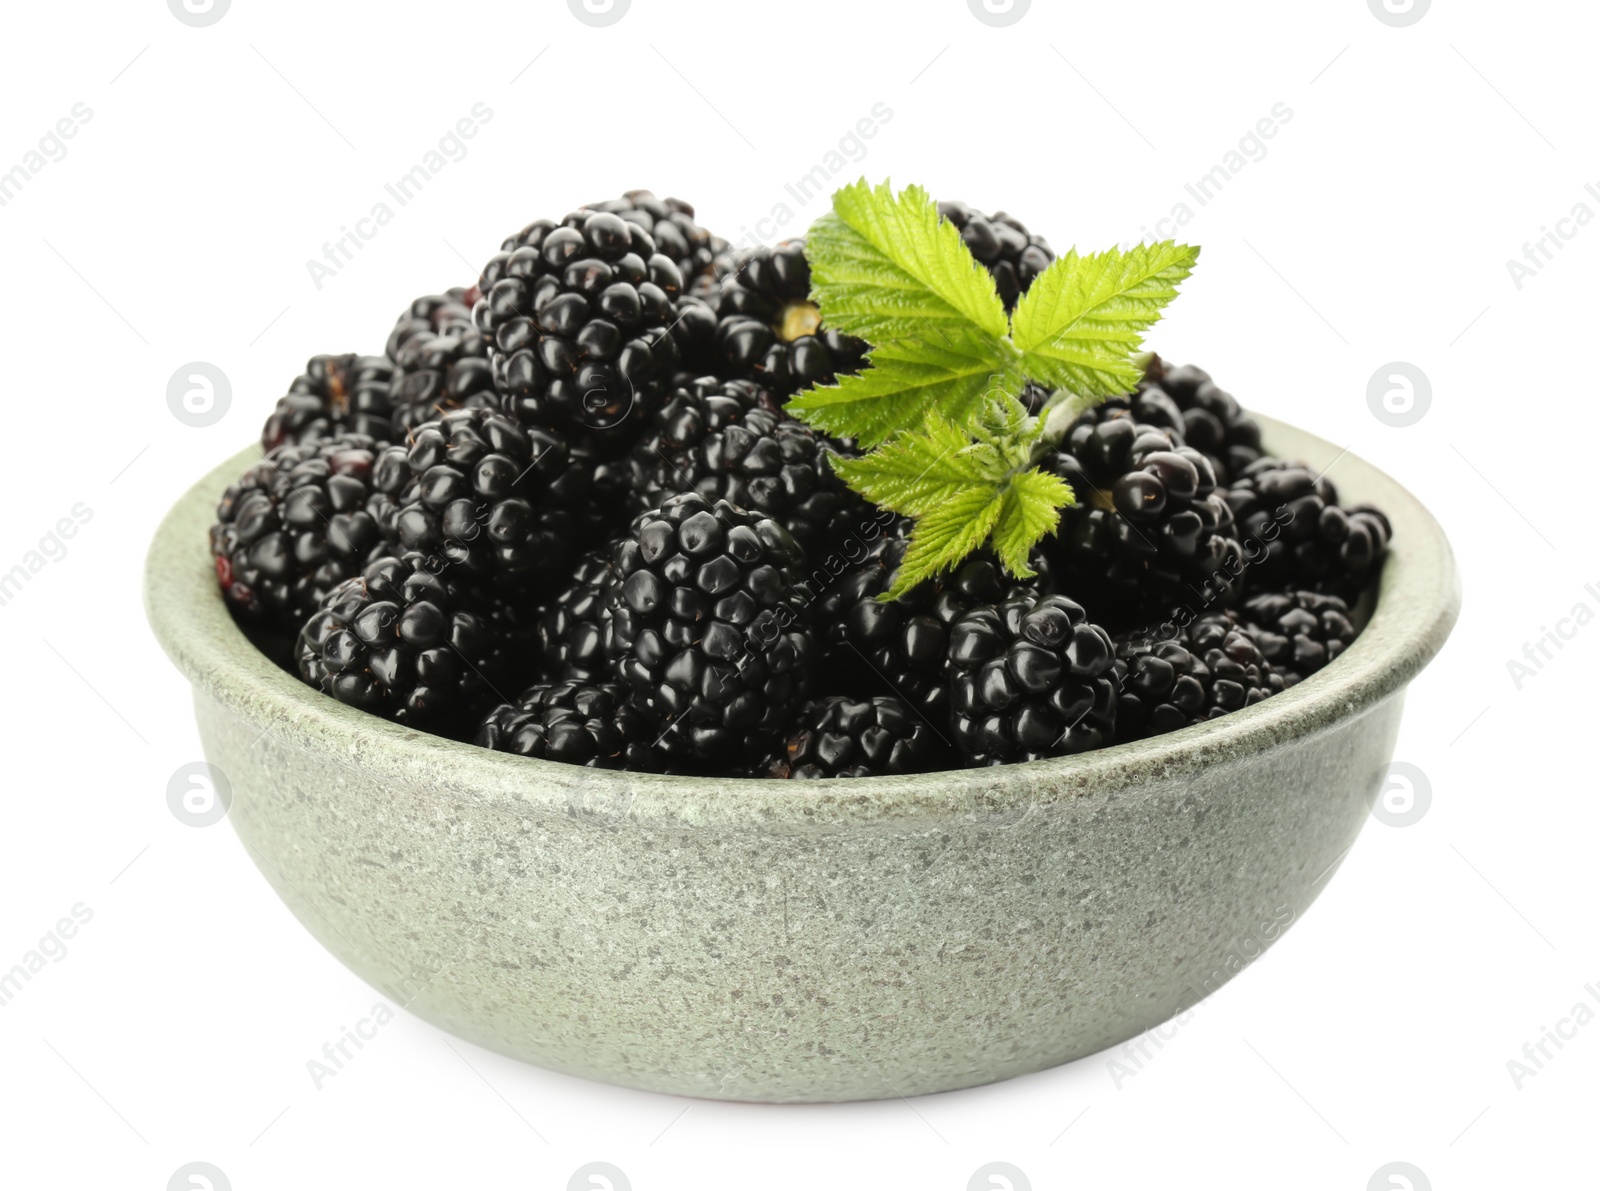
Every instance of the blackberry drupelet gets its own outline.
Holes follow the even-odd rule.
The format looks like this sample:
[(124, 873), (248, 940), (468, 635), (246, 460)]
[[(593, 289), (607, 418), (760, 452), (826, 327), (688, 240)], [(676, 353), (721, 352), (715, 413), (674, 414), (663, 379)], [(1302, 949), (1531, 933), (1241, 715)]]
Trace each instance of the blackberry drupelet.
[(810, 299), (810, 271), (802, 238), (759, 248), (738, 256), (733, 272), (707, 293), (706, 300), (718, 319), (709, 369), (718, 376), (756, 380), (782, 399), (811, 386), (831, 384), (838, 375), (856, 372), (864, 365), (867, 344), (822, 326), (817, 306)]
[(1007, 311), (1012, 310), (1035, 278), (1053, 262), (1055, 256), (1044, 239), (1032, 233), (1018, 220), (1002, 211), (986, 215), (958, 201), (940, 201), (938, 205), (939, 214), (960, 230), (962, 239), (976, 260), (985, 266), (993, 277), (1000, 297)]
[(1207, 455), (1221, 485), (1226, 486), (1247, 467), (1263, 456), (1260, 426), (1231, 395), (1216, 385), (1208, 373), (1193, 365), (1172, 365), (1152, 354), (1147, 367), (1143, 388), (1158, 388), (1172, 398), (1182, 412), (1184, 439), (1189, 446)]
[(1047, 465), (1069, 482), (1078, 503), (1062, 511), (1061, 527), (1045, 546), (1065, 587), (1115, 627), (1140, 623), (1182, 604), (1226, 604), (1235, 596), (1240, 562), (1231, 508), (1215, 489), (1215, 476), (1207, 457), (1183, 444), (1177, 433), (1116, 415), (1101, 421), (1092, 410), (1079, 418)]
[(615, 213), (585, 207), (556, 222), (540, 219), (509, 239), (485, 267), (477, 285), (483, 296), (473, 309), (475, 325), (487, 340), (495, 384), (504, 410), (526, 425), (590, 434), (624, 448), (652, 409), (655, 380), (671, 373), (679, 352), (669, 329), (677, 318), (674, 302), (685, 288), (681, 265), (658, 251), (651, 235), (641, 225)]
[(691, 493), (669, 497), (659, 509), (640, 515), (628, 536), (616, 544), (610, 559), (615, 578), (605, 601), (606, 649), (617, 677), (630, 687), (632, 704), (646, 713), (659, 733), (657, 750), (677, 761), (750, 764), (775, 742), (806, 692), (814, 656), (803, 593), (804, 552), (779, 523)]
[(560, 680), (601, 681), (611, 672), (605, 649), (603, 611), (611, 587), (610, 546), (589, 553), (582, 558), (565, 588), (540, 609), (536, 631), (540, 656), (545, 672)]
[(1114, 678), (1118, 692), (1116, 741), (1131, 741), (1176, 730), (1238, 710), (1284, 690), (1288, 681), (1265, 657), (1251, 637), (1229, 613), (1213, 613), (1191, 622), (1176, 639), (1154, 640), (1141, 631), (1117, 637)]
[(835, 695), (809, 704), (789, 731), (781, 751), (758, 770), (762, 776), (797, 779), (819, 779), (921, 773), (947, 768), (952, 764), (949, 744), (926, 720), (896, 697), (876, 697), (862, 701)]
[(476, 290), (454, 288), (443, 294), (420, 297), (399, 317), (387, 343), (387, 355), (396, 366), (391, 391), (393, 441), (403, 442), (412, 430), (455, 409), (496, 406), (487, 341), (472, 323), (471, 306), (476, 300)]
[(951, 626), (967, 611), (1047, 589), (1051, 580), (1042, 557), (1031, 560), (1042, 575), (1026, 584), (1007, 576), (994, 556), (984, 553), (968, 559), (953, 572), (924, 582), (891, 603), (877, 599), (887, 591), (908, 547), (909, 524), (899, 521), (878, 529), (877, 537), (857, 539), (856, 547), (862, 558), (821, 589), (815, 617), (826, 646), (821, 671), (829, 676), (832, 690), (856, 696), (894, 694), (938, 725), (947, 722), (950, 713), (948, 648)]
[(1341, 655), (1354, 640), (1356, 633), (1347, 603), (1337, 596), (1302, 590), (1255, 595), (1244, 601), (1238, 611), (1240, 621), (1262, 653), (1282, 674), (1286, 685), (1293, 685), (1321, 669)]
[(613, 683), (595, 684), (569, 681), (534, 685), (523, 692), (514, 703), (502, 703), (486, 714), (473, 742), (487, 748), (533, 758), (604, 769), (640, 769), (649, 765), (652, 736), (641, 714), (628, 703), (625, 688)]
[(477, 719), (485, 702), (502, 697), (495, 688), (518, 675), (517, 634), (466, 587), (432, 570), (423, 556), (412, 554), (378, 560), (328, 594), (303, 627), (295, 653), (301, 679), (348, 704), (402, 723), (438, 730), (460, 729)]
[(389, 440), (392, 415), (391, 390), (395, 367), (386, 358), (350, 354), (313, 356), (303, 374), (292, 381), (287, 394), (279, 400), (263, 428), (261, 443), (264, 452), (285, 444), (302, 444), (328, 439), (347, 432), (368, 435), (382, 443)]
[(1089, 622), (1084, 607), (1065, 597), (1028, 595), (996, 605), (982, 605), (967, 612), (950, 628), (949, 647), (952, 724), (956, 746), (969, 765), (994, 765), (1081, 752), (1112, 743), (1117, 713), (1116, 687), (1111, 676), (1116, 654), (1107, 630)]
[(372, 482), (385, 501), (380, 527), (401, 550), (425, 553), (436, 567), (459, 567), (477, 583), (492, 581), (499, 589), (514, 591), (556, 579), (569, 565), (580, 537), (594, 529), (596, 513), (591, 497), (592, 472), (584, 462), (575, 462), (565, 442), (548, 429), (522, 427), (499, 411), (478, 408), (454, 411), (413, 431), (409, 445), (392, 445), (379, 455)]
[(378, 444), (366, 435), (348, 434), (308, 445), (286, 445), (273, 449), (224, 492), (209, 537), (217, 574), (228, 603), (242, 614), (268, 619), (284, 629), (297, 630), (329, 590), (359, 571), (371, 558), (386, 551), (373, 505), (372, 479)]
[(1249, 465), (1225, 494), (1240, 533), (1249, 567), (1247, 582), (1254, 588), (1316, 588), (1353, 599), (1375, 575), (1385, 555), (1392, 530), (1386, 516), (1369, 504), (1341, 508), (1336, 487), (1326, 476), (1319, 476), (1303, 465), (1268, 457)]
[(840, 453), (839, 445), (811, 427), (780, 414), (772, 397), (749, 381), (701, 379), (676, 390), (653, 419), (650, 429), (635, 450), (645, 483), (633, 496), (638, 512), (659, 504), (665, 496), (694, 490), (713, 502), (719, 499), (781, 523), (814, 558), (824, 554), (831, 543), (870, 519), (873, 510), (834, 473), (829, 458)]

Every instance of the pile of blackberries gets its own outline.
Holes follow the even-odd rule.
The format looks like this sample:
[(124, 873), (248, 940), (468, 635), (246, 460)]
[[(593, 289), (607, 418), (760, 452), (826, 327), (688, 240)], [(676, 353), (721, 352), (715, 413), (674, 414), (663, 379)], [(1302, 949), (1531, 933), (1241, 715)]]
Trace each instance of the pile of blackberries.
[[(382, 355), (317, 355), (290, 385), (263, 429), (262, 456), (224, 494), (210, 538), (222, 594), (252, 637), (332, 698), (398, 722), (520, 756), (605, 768), (706, 775), (820, 779), (909, 773), (1061, 756), (1182, 728), (1238, 710), (1299, 682), (1336, 659), (1356, 636), (1352, 606), (1372, 587), (1390, 538), (1388, 520), (1371, 506), (1343, 506), (1327, 476), (1264, 454), (1258, 425), (1205, 372), (1153, 359), (1138, 390), (1083, 413), (1045, 464), (1071, 483), (1077, 502), (1033, 554), (1034, 578), (1019, 582), (983, 551), (892, 603), (879, 601), (906, 551), (911, 526), (846, 489), (831, 464), (856, 450), (784, 414), (789, 395), (864, 367), (868, 348), (820, 322), (802, 240), (740, 252), (699, 225), (689, 204), (637, 191), (528, 226), (507, 239), (473, 285), (419, 298), (400, 314)], [(1054, 257), (1045, 241), (1012, 217), (940, 205), (1010, 306)], [(1032, 386), (1022, 398), (1035, 409), (1050, 397)]]

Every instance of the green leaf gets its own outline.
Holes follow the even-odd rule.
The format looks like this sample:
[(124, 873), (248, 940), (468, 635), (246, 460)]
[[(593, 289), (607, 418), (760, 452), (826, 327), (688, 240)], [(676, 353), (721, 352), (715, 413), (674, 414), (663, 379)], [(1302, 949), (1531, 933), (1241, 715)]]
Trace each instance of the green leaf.
[(902, 433), (872, 453), (857, 459), (833, 459), (832, 466), (851, 488), (879, 506), (907, 516), (923, 517), (972, 491), (994, 496), (1005, 474), (1005, 462), (974, 452), (971, 436), (951, 422), (933, 415), (927, 419), (921, 432)]
[(974, 259), (955, 226), (940, 217), (935, 201), (919, 186), (909, 186), (896, 195), (887, 182), (873, 188), (863, 178), (834, 192), (832, 213), (817, 219), (807, 232), (806, 253), (812, 271), (812, 298), (820, 308), (824, 323), (843, 333), (861, 337), (876, 345), (908, 340), (944, 344), (949, 338), (979, 334), (995, 340), (1007, 335), (1007, 318), (990, 273)]
[(1005, 489), (1003, 506), (991, 534), (995, 551), (1005, 568), (1017, 578), (1031, 578), (1035, 573), (1028, 564), (1028, 556), (1033, 547), (1046, 535), (1054, 532), (1059, 525), (1061, 508), (1075, 503), (1071, 488), (1061, 477), (1034, 469), (1011, 476)]
[(992, 485), (971, 488), (953, 498), (938, 510), (918, 520), (906, 553), (889, 590), (879, 598), (885, 602), (899, 597), (921, 582), (953, 567), (982, 544), (999, 518), (1005, 501)]
[[(1008, 571), (1022, 579), (1033, 575), (1026, 559), (1033, 546), (1060, 523), (1058, 509), (1074, 502), (1066, 481), (1028, 466), (1031, 444), (1037, 433), (1037, 422), (1029, 418), (1018, 434), (986, 440), (934, 414), (919, 431), (900, 434), (867, 456), (832, 463), (850, 487), (877, 505), (917, 519), (907, 553), (883, 601), (898, 597), (920, 582), (953, 567), (989, 539)], [(1015, 415), (1001, 402), (993, 410), (1001, 428), (1011, 425)]]
[(984, 394), (1021, 386), (1014, 352), (1006, 341), (959, 333), (940, 345), (898, 342), (880, 346), (871, 354), (869, 367), (861, 373), (840, 377), (836, 385), (806, 390), (789, 401), (785, 408), (792, 415), (834, 436), (853, 438), (868, 448), (902, 430), (920, 425), (931, 411), (956, 422), (964, 422)]
[(1083, 257), (1071, 249), (1035, 279), (1012, 316), (1012, 341), (1022, 353), (1022, 370), (1032, 379), (1086, 398), (1131, 391), (1141, 375), (1133, 355), (1141, 345), (1143, 332), (1159, 319), (1165, 306), (1177, 295), (1179, 284), (1190, 275), (1200, 249), (1167, 241), (1140, 245), (1127, 252), (1116, 249)]

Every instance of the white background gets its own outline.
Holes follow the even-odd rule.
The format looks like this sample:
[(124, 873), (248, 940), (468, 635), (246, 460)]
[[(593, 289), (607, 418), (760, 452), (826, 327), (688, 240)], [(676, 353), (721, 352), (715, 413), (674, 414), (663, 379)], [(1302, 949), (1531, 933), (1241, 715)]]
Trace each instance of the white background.
[[(637, 1188), (856, 1186), (961, 1190), (983, 1162), (1013, 1162), (1035, 1186), (1363, 1188), (1385, 1162), (1412, 1162), (1436, 1189), (1593, 1185), (1600, 1023), (1586, 1026), (1519, 1090), (1506, 1064), (1600, 985), (1594, 921), (1595, 719), (1600, 627), (1586, 627), (1519, 691), (1506, 663), (1581, 600), (1600, 612), (1594, 491), (1597, 220), (1518, 289), (1505, 264), (1600, 185), (1594, 123), (1592, 5), (1444, 0), (1408, 29), (1382, 24), (1364, 2), (1038, 3), (1013, 27), (986, 27), (958, 0), (896, 4), (817, 0), (800, 8), (642, 0), (609, 29), (581, 24), (559, 0), (464, 5), (240, 0), (211, 28), (187, 28), (159, 1), (7, 5), (0, 93), (0, 171), (15, 164), (80, 101), (93, 117), (0, 213), (7, 422), (0, 570), (8, 569), (80, 501), (93, 520), (5, 607), (6, 827), (0, 837), (0, 969), (20, 960), (78, 902), (94, 917), (0, 1012), (0, 1185), (161, 1190), (184, 1162), (211, 1161), (236, 1188), (562, 1187), (585, 1161), (614, 1162)], [(1319, 902), (1269, 954), (1200, 1008), (1142, 1071), (1117, 1083), (1105, 1054), (992, 1088), (870, 1105), (781, 1107), (692, 1102), (553, 1075), (458, 1042), (404, 1014), (318, 1091), (305, 1066), (377, 997), (320, 948), (279, 903), (226, 826), (196, 831), (167, 811), (168, 777), (200, 756), (185, 684), (150, 640), (139, 604), (142, 555), (158, 516), (197, 476), (253, 438), (273, 401), (313, 351), (376, 350), (409, 297), (469, 281), (503, 236), (530, 220), (638, 185), (694, 200), (705, 223), (733, 238), (787, 201), (796, 231), (822, 210), (784, 192), (880, 101), (893, 115), (846, 170), (1013, 212), (1063, 248), (1134, 240), (1280, 102), (1293, 118), (1182, 231), (1205, 255), (1151, 345), (1205, 366), (1248, 405), (1306, 426), (1397, 475), (1441, 518), (1461, 558), (1466, 610), (1448, 649), (1412, 688), (1397, 756), (1427, 774), (1433, 804), (1414, 827), (1371, 823)], [(454, 162), (319, 291), (305, 265), (481, 101), (494, 116)], [(184, 426), (166, 408), (168, 377), (193, 359), (217, 364), (233, 384), (230, 412), (209, 429)], [(1410, 428), (1385, 426), (1367, 407), (1368, 378), (1393, 359), (1415, 363), (1432, 380), (1432, 408)]]

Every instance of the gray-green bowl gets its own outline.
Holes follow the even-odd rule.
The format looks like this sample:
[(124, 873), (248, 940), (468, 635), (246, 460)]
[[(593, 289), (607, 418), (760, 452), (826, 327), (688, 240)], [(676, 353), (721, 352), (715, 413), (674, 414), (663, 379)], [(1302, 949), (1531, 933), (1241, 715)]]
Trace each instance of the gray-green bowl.
[(248, 450), (215, 470), (181, 499), (159, 529), (149, 555), (145, 602), (157, 638), (192, 685), (205, 756), (232, 784), (231, 822), (268, 881), (317, 940), (389, 999), (455, 1035), (542, 1066), (643, 1089), (733, 1100), (826, 1101), (906, 1096), (977, 1085), (1061, 1064), (1138, 1034), (1212, 992), (1307, 909), (1359, 832), (1392, 754), (1406, 685), (1440, 649), (1457, 616), (1459, 594), (1452, 554), (1438, 524), (1406, 490), (1362, 461), (1292, 427), (1262, 419), (1273, 450), (1335, 471), (1343, 495), (1384, 507), (1396, 532), (1373, 616), (1352, 648), (1328, 668), (1283, 694), (1204, 726), (1080, 756), (999, 768), (816, 783), (694, 778), (601, 772), (504, 755), (408, 730), (337, 703), (277, 668), (236, 628), (219, 594), (205, 539), (218, 495), (256, 453)]

